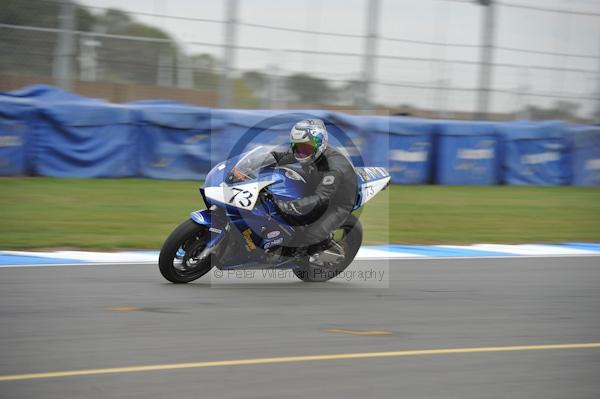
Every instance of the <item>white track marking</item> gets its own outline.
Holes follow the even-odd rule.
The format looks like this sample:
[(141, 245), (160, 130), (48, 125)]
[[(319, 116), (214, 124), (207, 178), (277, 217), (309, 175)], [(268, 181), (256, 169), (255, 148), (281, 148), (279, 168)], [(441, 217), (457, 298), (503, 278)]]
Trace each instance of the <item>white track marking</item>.
[(404, 252), (394, 252), (383, 249), (376, 249), (371, 247), (369, 248), (361, 247), (357, 254), (356, 259), (379, 259), (402, 258), (419, 258), (424, 257), (424, 255), (412, 253)]
[(54, 259), (71, 259), (83, 262), (96, 263), (128, 263), (151, 262), (158, 262), (158, 253), (128, 252), (114, 252), (110, 253), (98, 252), (76, 251), (37, 252), (11, 251), (0, 251), (0, 255), (31, 256)]
[[(449, 260), (468, 259), (492, 259), (528, 257), (533, 258), (572, 257), (600, 256), (600, 251), (568, 247), (569, 246), (528, 244), (518, 245), (484, 244), (476, 244), (469, 246), (441, 245), (431, 247), (434, 251), (429, 255), (423, 252), (426, 247), (420, 245), (417, 253), (412, 253), (408, 247), (402, 252), (392, 251), (384, 246), (380, 247), (367, 246), (360, 249), (356, 257), (357, 261), (374, 260), (426, 260), (445, 259)], [(35, 257), (31, 264), (0, 264), (0, 268), (15, 267), (77, 266), (135, 264), (156, 264), (158, 260), (158, 251), (97, 252), (79, 251), (34, 252), (24, 251), (0, 251), (0, 263), (2, 256), (16, 256), (23, 257), (22, 261), (27, 262), (27, 257)], [(460, 250), (469, 251), (474, 254), (464, 255), (459, 253)], [(448, 254), (440, 253), (440, 250), (445, 248), (449, 250)], [(55, 263), (57, 259), (66, 261), (59, 264)], [(481, 250), (481, 256), (475, 253)], [(49, 263), (43, 263), (45, 257)], [(73, 264), (67, 261), (73, 259)]]
[(514, 255), (535, 256), (550, 255), (597, 255), (599, 252), (588, 250), (564, 247), (553, 245), (537, 245), (533, 244), (515, 245), (485, 244), (477, 244), (470, 247), (469, 249), (511, 254)]

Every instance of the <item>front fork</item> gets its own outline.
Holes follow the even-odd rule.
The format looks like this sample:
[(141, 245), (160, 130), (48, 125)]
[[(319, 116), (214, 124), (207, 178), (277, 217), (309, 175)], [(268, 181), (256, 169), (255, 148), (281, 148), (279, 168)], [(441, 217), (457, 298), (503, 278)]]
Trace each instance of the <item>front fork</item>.
[(228, 239), (231, 226), (224, 210), (213, 205), (208, 209), (195, 211), (190, 214), (191, 220), (198, 224), (208, 228), (210, 236), (205, 248), (202, 252), (199, 257), (204, 258), (208, 256), (212, 256), (216, 267), (220, 268), (220, 257), (226, 245)]

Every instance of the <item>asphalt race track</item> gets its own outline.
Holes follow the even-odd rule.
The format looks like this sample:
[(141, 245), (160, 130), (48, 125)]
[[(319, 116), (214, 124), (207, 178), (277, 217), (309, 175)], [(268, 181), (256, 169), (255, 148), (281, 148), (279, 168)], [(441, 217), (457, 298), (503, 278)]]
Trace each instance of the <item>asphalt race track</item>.
[(188, 285), (172, 285), (163, 280), (154, 265), (115, 265), (0, 268), (0, 398), (351, 398), (600, 398), (600, 257), (573, 258), (551, 258), (360, 261), (350, 267), (357, 273), (323, 284), (305, 284), (287, 275), (266, 275), (210, 276)]

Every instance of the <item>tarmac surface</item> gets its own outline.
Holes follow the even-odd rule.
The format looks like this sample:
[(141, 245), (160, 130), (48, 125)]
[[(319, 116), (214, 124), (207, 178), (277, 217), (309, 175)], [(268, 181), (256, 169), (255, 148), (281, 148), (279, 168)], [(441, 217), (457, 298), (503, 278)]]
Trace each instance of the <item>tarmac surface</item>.
[(154, 265), (92, 265), (0, 268), (0, 398), (345, 398), (591, 398), (600, 398), (600, 258), (446, 259), (355, 262), (343, 278), (320, 284), (302, 283), (289, 273), (212, 274), (188, 285), (175, 285), (165, 282)]

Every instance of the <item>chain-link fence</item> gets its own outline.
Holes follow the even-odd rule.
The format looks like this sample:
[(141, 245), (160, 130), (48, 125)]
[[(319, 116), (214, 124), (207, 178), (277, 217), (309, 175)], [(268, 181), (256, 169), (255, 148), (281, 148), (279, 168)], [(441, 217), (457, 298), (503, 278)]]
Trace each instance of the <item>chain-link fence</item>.
[[(119, 10), (92, 4), (53, 0), (4, 0), (0, 15), (0, 84), (5, 91), (30, 82), (56, 83), (87, 95), (121, 101), (149, 98), (171, 98), (203, 105), (249, 108), (301, 108), (310, 107), (377, 110), (431, 117), (504, 119), (517, 117), (579, 119), (589, 120), (600, 117), (600, 10), (576, 10), (571, 2), (559, 8), (540, 7), (529, 4), (462, 0), (390, 1), (375, 0), (349, 3), (349, 7), (359, 8), (355, 31), (349, 32), (312, 28), (310, 20), (302, 27), (251, 20), (252, 14), (238, 10), (255, 0), (223, 0), (223, 18), (206, 18), (174, 7), (170, 13)], [(429, 26), (411, 31), (401, 38), (393, 24), (409, 23), (414, 10), (431, 12)], [(522, 23), (545, 19), (542, 45), (527, 39), (534, 36)], [(464, 28), (450, 21), (463, 20), (467, 35), (460, 41), (454, 41), (457, 28)], [(322, 3), (317, 0), (306, 0), (308, 8)], [(335, 18), (323, 9), (321, 19)], [(489, 100), (490, 106), (482, 111), (482, 99)], [(178, 34), (183, 28), (199, 34)], [(588, 43), (571, 49), (567, 43)], [(493, 19), (488, 19), (490, 7), (494, 7)]]

